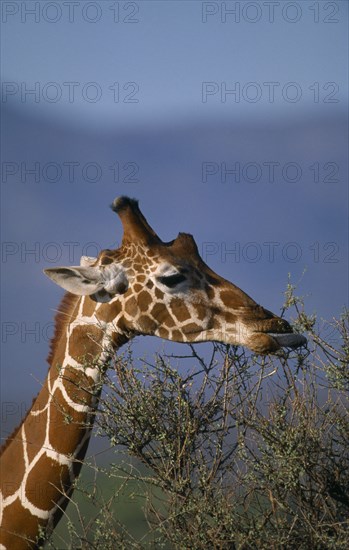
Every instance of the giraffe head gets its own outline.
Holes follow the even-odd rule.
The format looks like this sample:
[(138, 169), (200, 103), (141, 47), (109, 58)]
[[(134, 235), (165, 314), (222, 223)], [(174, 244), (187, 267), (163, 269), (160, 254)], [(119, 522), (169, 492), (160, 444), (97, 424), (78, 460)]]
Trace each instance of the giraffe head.
[(200, 257), (195, 241), (190, 234), (181, 233), (172, 242), (164, 243), (151, 228), (139, 209), (137, 201), (122, 196), (113, 202), (112, 208), (121, 218), (124, 231), (121, 247), (115, 250), (102, 250), (97, 258), (82, 257), (80, 266), (51, 268), (45, 270), (46, 274), (61, 287), (73, 294), (84, 296), (86, 301), (84, 308), (94, 312), (96, 319), (108, 324), (115, 333), (128, 339), (138, 335), (154, 335), (177, 342), (193, 342), (213, 341), (246, 346), (256, 353), (272, 353), (283, 347), (297, 348), (307, 342), (303, 336), (294, 333), (289, 323), (260, 306), (238, 287), (213, 272)]

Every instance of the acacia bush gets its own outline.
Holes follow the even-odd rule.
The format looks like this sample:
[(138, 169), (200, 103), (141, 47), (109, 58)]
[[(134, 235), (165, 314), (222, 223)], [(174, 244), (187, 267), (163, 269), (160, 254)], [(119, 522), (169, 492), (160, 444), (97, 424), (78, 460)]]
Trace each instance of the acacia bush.
[[(87, 520), (80, 514), (81, 529), (78, 535), (75, 522), (69, 524), (71, 541), (68, 547), (110, 549), (120, 548), (217, 549), (349, 549), (349, 410), (348, 405), (349, 373), (349, 311), (327, 324), (305, 314), (301, 299), (294, 297), (294, 288), (288, 284), (285, 309), (291, 309), (297, 314), (292, 323), (309, 337), (308, 348), (266, 357), (255, 356), (241, 347), (212, 344), (210, 357), (200, 355), (200, 346), (184, 346), (184, 356), (170, 357), (158, 355), (153, 362), (134, 360), (131, 347), (118, 357), (109, 371), (105, 394), (97, 418), (98, 434), (108, 438), (115, 451), (115, 461), (104, 472), (115, 491), (109, 499), (88, 491), (88, 498), (95, 501), (95, 515)], [(127, 493), (140, 501), (146, 532), (139, 536), (119, 519), (114, 506), (130, 486)]]

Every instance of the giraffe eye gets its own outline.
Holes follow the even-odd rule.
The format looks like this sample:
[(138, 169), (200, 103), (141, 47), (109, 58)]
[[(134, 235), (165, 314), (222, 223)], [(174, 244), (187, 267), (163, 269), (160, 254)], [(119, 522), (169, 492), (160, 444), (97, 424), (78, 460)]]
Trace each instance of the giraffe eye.
[(174, 287), (185, 280), (187, 280), (185, 276), (179, 273), (174, 275), (166, 276), (162, 276), (158, 278), (159, 281), (166, 286), (170, 288)]

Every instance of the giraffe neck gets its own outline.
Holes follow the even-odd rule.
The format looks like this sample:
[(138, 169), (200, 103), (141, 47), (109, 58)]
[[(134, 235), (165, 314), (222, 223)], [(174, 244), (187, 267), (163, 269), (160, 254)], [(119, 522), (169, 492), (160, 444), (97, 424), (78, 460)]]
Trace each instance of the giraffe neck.
[(78, 475), (88, 446), (96, 410), (103, 382), (103, 377), (110, 354), (128, 339), (108, 332), (108, 325), (97, 320), (89, 302), (89, 315), (86, 310), (86, 299), (70, 296), (62, 302), (56, 321), (56, 330), (49, 359), (50, 367), (44, 384), (25, 419), (4, 446), (0, 459), (1, 471), (8, 476), (1, 475), (0, 512), (0, 548), (13, 549), (36, 548), (40, 531), (49, 532), (55, 527), (69, 501), (75, 479)]

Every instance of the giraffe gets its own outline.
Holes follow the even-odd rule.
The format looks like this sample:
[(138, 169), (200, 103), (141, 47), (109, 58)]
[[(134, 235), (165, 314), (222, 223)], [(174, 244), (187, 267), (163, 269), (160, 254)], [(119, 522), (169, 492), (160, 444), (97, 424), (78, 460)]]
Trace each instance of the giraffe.
[(50, 268), (43, 270), (52, 280), (67, 291), (60, 305), (55, 321), (55, 333), (51, 343), (48, 374), (39, 393), (26, 417), (4, 444), (0, 456), (1, 476), (0, 548), (10, 550), (38, 548), (43, 536), (51, 533), (64, 512), (71, 495), (87, 449), (104, 377), (109, 361), (118, 348), (137, 335), (154, 335), (177, 342), (194, 342), (213, 341), (246, 346), (258, 354), (275, 353), (283, 347), (295, 348), (305, 344), (306, 338), (294, 333), (289, 323), (263, 308), (236, 286), (213, 272), (202, 260), (193, 237), (182, 232), (171, 242), (162, 242), (143, 216), (136, 200), (121, 196), (112, 203), (112, 210), (118, 214), (123, 226), (123, 236), (120, 248), (113, 250), (103, 249), (97, 258), (81, 257), (80, 266)]

